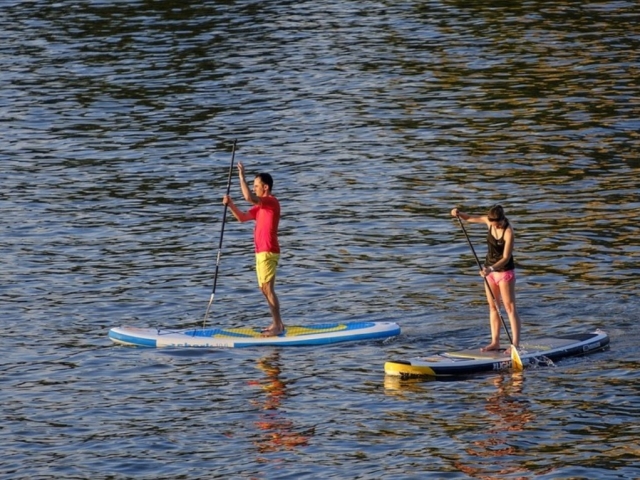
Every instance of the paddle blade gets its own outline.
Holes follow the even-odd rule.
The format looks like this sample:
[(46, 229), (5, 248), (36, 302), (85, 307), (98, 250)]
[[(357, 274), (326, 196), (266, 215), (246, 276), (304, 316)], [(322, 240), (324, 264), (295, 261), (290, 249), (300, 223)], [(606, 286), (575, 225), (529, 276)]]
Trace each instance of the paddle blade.
[(511, 354), (512, 366), (515, 371), (522, 371), (524, 370), (524, 366), (521, 359), (516, 347), (512, 345), (511, 348)]

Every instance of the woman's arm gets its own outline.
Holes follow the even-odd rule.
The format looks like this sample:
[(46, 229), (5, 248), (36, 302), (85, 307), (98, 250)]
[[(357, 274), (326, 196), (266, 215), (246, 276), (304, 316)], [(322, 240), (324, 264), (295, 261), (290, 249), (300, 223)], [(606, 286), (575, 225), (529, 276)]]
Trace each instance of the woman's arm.
[(480, 223), (489, 224), (488, 217), (481, 215), (472, 215), (465, 213), (461, 211), (456, 208), (451, 210), (451, 216), (458, 217), (465, 221), (472, 223)]
[(512, 255), (513, 250), (514, 246), (514, 234), (513, 230), (510, 225), (505, 231), (503, 239), (505, 243), (503, 255), (501, 259), (492, 265), (493, 268), (498, 269), (502, 267), (508, 263)]

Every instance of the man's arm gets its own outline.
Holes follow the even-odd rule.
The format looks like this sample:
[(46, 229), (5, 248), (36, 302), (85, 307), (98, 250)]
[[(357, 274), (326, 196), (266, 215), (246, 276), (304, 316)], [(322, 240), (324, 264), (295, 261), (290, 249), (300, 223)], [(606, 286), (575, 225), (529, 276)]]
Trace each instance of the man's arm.
[(241, 162), (238, 162), (237, 167), (238, 167), (239, 179), (242, 193), (245, 200), (255, 205), (260, 204), (260, 198), (252, 192), (247, 183), (245, 179), (244, 166)]
[(227, 205), (236, 219), (241, 222), (245, 222), (253, 219), (253, 217), (247, 212), (242, 211), (235, 205), (230, 196), (226, 195), (223, 198), (223, 204)]

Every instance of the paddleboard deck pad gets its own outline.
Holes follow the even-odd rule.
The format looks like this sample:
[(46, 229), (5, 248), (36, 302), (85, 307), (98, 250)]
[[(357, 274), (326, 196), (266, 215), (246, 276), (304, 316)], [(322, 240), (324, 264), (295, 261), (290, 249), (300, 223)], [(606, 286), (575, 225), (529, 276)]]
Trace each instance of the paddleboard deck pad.
[[(485, 372), (506, 370), (512, 368), (512, 362), (510, 356), (503, 350), (483, 352), (479, 349), (469, 349), (438, 354), (406, 360), (389, 361), (385, 363), (384, 368), (386, 374), (405, 378), (427, 376), (427, 377), (462, 376)], [(605, 349), (609, 343), (609, 336), (604, 332), (597, 330), (596, 332), (558, 337), (548, 337), (537, 339), (522, 343), (518, 351), (524, 366), (537, 364), (539, 359), (547, 359), (554, 361), (567, 357), (587, 354)]]
[(284, 334), (272, 337), (263, 337), (260, 328), (202, 328), (182, 330), (165, 330), (157, 328), (140, 328), (128, 326), (123, 326), (110, 329), (109, 338), (117, 344), (146, 347), (197, 347), (214, 348), (221, 347), (234, 348), (260, 346), (306, 346), (375, 339), (383, 339), (400, 335), (400, 328), (395, 322), (347, 322), (343, 323), (330, 323), (306, 325), (286, 326)]

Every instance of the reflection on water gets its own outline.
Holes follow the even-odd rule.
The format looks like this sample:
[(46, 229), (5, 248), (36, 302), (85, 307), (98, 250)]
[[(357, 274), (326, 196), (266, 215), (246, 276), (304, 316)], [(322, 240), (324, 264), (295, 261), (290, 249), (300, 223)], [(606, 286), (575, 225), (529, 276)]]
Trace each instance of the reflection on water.
[(527, 372), (513, 372), (464, 378), (456, 377), (439, 379), (426, 377), (402, 380), (394, 376), (385, 376), (384, 386), (386, 394), (412, 405), (418, 399), (423, 408), (412, 415), (397, 415), (400, 422), (396, 426), (396, 434), (401, 437), (416, 428), (428, 439), (443, 433), (461, 450), (454, 453), (445, 448), (440, 454), (437, 442), (432, 445), (432, 456), (445, 455), (456, 469), (474, 478), (497, 480), (507, 476), (515, 478), (531, 478), (531, 468), (512, 459), (526, 454), (527, 443), (532, 439), (527, 433), (527, 425), (536, 421), (536, 415), (524, 390)]
[[(524, 373), (520, 372), (515, 372), (511, 374), (500, 374), (491, 381), (497, 390), (485, 400), (484, 408), (488, 415), (484, 419), (485, 424), (480, 424), (481, 433), (478, 440), (471, 441), (465, 450), (466, 454), (464, 460), (459, 460), (454, 463), (461, 471), (475, 477), (487, 479), (500, 479), (507, 475), (521, 474), (526, 475), (530, 473), (526, 467), (504, 461), (504, 457), (518, 454), (522, 444), (519, 437), (519, 432), (525, 431), (525, 425), (535, 419), (534, 415), (529, 411), (527, 399), (523, 394)], [(478, 465), (472, 461), (477, 459)]]
[(252, 400), (252, 404), (262, 410), (259, 420), (255, 422), (255, 427), (260, 433), (259, 438), (253, 441), (259, 453), (270, 453), (282, 450), (289, 450), (308, 445), (310, 438), (314, 433), (314, 428), (308, 428), (300, 431), (287, 416), (284, 403), (287, 398), (287, 385), (281, 378), (281, 366), (280, 353), (276, 351), (271, 354), (258, 360), (257, 366), (265, 375), (265, 379), (248, 382), (250, 385), (260, 387), (263, 391), (262, 397), (257, 400)]

